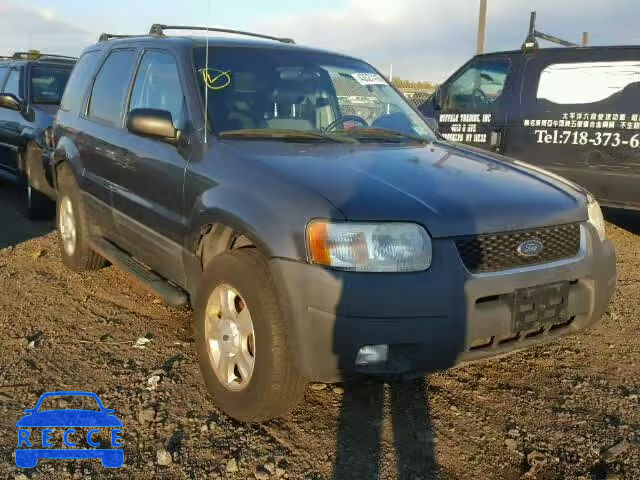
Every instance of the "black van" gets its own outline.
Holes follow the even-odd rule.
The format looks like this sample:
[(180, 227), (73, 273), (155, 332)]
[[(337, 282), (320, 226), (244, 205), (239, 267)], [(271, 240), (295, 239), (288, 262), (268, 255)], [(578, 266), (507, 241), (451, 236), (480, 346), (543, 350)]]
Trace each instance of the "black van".
[(500, 52), (475, 56), (443, 83), (429, 101), (420, 108), (423, 114), (438, 121), (440, 133), (447, 139), (502, 153), (555, 172), (587, 188), (605, 205), (640, 210), (640, 46), (604, 47), (551, 48)]

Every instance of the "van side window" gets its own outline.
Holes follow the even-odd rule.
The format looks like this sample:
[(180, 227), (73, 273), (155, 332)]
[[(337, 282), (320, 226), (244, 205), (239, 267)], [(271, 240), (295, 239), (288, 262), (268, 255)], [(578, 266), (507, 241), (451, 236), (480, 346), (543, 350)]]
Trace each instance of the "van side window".
[(538, 100), (545, 100), (556, 104), (571, 105), (601, 102), (607, 99), (613, 100), (625, 90), (629, 93), (629, 89), (634, 89), (640, 94), (640, 61), (618, 61), (616, 62), (592, 62), (552, 64), (543, 69), (541, 73), (536, 96)]
[(455, 110), (471, 112), (488, 112), (492, 110), (494, 105), (500, 98), (505, 86), (511, 62), (507, 59), (492, 59), (490, 60), (481, 60), (471, 64), (450, 84), (443, 105), (446, 110)]
[(100, 57), (98, 51), (88, 51), (81, 56), (73, 69), (68, 81), (62, 97), (60, 106), (61, 110), (79, 112), (82, 107), (88, 84), (91, 78), (91, 74), (94, 70)]
[(20, 84), (20, 71), (16, 69), (11, 69), (8, 78), (3, 90), (3, 93), (9, 93), (14, 94), (17, 98), (22, 98)]
[(144, 54), (137, 73), (130, 101), (129, 111), (138, 108), (147, 108), (163, 110), (170, 112), (175, 127), (180, 129), (184, 128), (184, 107), (185, 103), (177, 66), (174, 57), (167, 53), (156, 51), (149, 51)]
[(88, 109), (88, 117), (99, 120), (117, 127), (121, 122), (123, 106), (132, 74), (136, 52), (132, 50), (115, 50), (110, 54), (97, 75), (94, 83)]

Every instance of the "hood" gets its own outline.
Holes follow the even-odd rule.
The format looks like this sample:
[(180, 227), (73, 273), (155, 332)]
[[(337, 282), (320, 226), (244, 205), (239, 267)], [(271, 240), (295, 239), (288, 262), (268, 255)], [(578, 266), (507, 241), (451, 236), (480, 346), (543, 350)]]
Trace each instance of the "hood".
[(421, 223), (433, 237), (444, 237), (518, 230), (543, 226), (583, 221), (587, 219), (585, 195), (571, 183), (503, 157), (443, 142), (422, 145), (400, 146), (390, 145), (308, 144), (247, 140), (223, 140), (220, 145), (237, 162), (255, 163), (254, 168), (266, 167), (300, 186), (316, 191), (336, 206), (349, 221), (403, 221)]
[(83, 410), (68, 409), (64, 410), (55, 410), (45, 411), (23, 416), (16, 424), (17, 427), (122, 427), (122, 423), (115, 415), (111, 415), (97, 411)]

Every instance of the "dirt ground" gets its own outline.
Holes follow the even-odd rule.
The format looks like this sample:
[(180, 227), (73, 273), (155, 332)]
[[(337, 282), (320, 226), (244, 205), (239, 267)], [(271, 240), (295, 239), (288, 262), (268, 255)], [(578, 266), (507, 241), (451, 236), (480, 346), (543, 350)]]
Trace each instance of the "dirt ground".
[[(507, 357), (432, 375), (424, 381), (392, 386), (376, 383), (309, 387), (305, 402), (289, 416), (260, 425), (242, 425), (220, 413), (205, 392), (194, 354), (190, 312), (173, 310), (114, 267), (86, 274), (71, 273), (62, 266), (52, 224), (25, 221), (15, 187), (0, 183), (0, 447), (0, 479), (124, 478), (213, 479), (275, 478), (308, 479), (562, 479), (640, 479), (640, 216), (608, 211), (608, 233), (618, 249), (619, 289), (605, 317), (590, 331)], [(96, 392), (107, 408), (113, 408), (123, 424), (125, 465), (119, 470), (107, 470), (97, 461), (42, 460), (34, 470), (18, 470), (12, 455), (17, 443), (16, 423), (25, 408), (32, 408), (41, 393), (54, 390), (86, 390)], [(135, 348), (134, 342), (144, 336), (153, 340), (144, 348)]]

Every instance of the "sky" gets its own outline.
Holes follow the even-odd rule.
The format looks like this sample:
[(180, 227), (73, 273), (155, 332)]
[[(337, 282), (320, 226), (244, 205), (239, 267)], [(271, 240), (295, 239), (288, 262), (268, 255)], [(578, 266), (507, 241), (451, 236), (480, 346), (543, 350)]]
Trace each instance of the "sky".
[[(96, 41), (100, 33), (146, 33), (152, 23), (220, 26), (295, 38), (298, 43), (346, 53), (366, 60), (388, 75), (393, 64), (393, 77), (439, 82), (445, 79), (475, 53), (479, 0), (181, 0), (0, 0), (0, 56), (31, 48), (47, 52), (76, 55)], [(640, 32), (637, 28), (638, 0), (488, 0), (486, 51), (518, 49), (527, 33), (530, 10), (538, 12), (538, 30), (579, 43), (583, 31), (588, 31), (593, 45), (640, 44)]]

